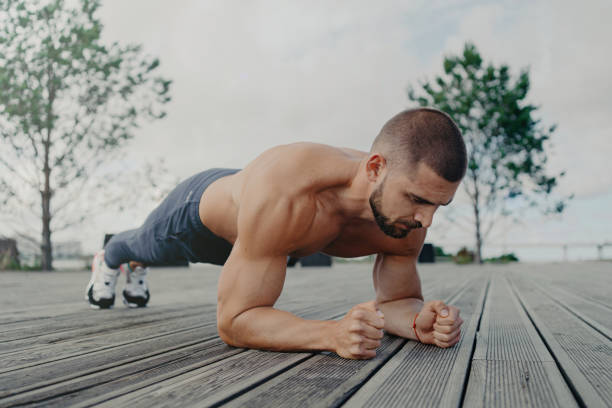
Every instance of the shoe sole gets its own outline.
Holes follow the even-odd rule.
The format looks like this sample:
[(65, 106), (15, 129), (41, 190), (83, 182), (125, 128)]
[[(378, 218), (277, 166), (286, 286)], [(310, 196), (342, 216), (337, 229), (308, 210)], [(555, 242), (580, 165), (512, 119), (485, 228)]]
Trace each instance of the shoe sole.
[(123, 301), (124, 305), (125, 305), (130, 308), (144, 308), (148, 306), (146, 305), (139, 305), (135, 303), (132, 303), (128, 302), (124, 297)]
[(123, 303), (127, 306), (131, 308), (139, 308), (146, 307), (149, 301), (150, 297), (150, 292), (146, 289), (145, 297), (141, 297), (131, 296), (128, 294), (126, 294), (126, 290), (122, 290), (122, 295)]
[[(124, 305), (125, 305), (130, 308), (142, 308), (147, 307), (149, 296), (147, 296), (146, 300), (143, 299), (144, 303), (139, 303), (131, 302), (126, 298), (125, 293), (122, 293), (122, 298)], [(147, 290), (147, 295), (148, 295), (148, 291)]]
[[(87, 289), (86, 296), (85, 294), (85, 299), (89, 304), (92, 309), (112, 309), (114, 305), (115, 299), (115, 295), (110, 299), (103, 298), (97, 301), (93, 298), (93, 284), (90, 284)], [(99, 302), (100, 304), (95, 303)]]

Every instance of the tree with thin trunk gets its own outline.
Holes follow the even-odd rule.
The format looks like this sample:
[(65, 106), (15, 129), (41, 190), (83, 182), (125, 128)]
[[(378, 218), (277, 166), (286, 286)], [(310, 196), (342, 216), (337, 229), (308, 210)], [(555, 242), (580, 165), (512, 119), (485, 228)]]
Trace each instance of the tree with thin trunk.
[(553, 197), (553, 192), (564, 172), (551, 176), (546, 174), (547, 152), (547, 143), (556, 126), (545, 127), (533, 115), (539, 108), (525, 101), (530, 87), (529, 72), (523, 69), (516, 79), (512, 79), (508, 65), (494, 66), (491, 62), (486, 66), (474, 44), (466, 43), (462, 55), (443, 58), (444, 74), (436, 77), (434, 81), (421, 83), (419, 90), (409, 86), (408, 98), (422, 106), (433, 106), (447, 112), (456, 122), (462, 131), (468, 152), (468, 170), (462, 184), (472, 206), (475, 236), (476, 262), (482, 262), (482, 246), (487, 236), (497, 221), (504, 217), (519, 213), (526, 208), (538, 206), (546, 213), (562, 213), (569, 197)]
[[(102, 186), (91, 178), (133, 135), (134, 131), (144, 120), (164, 118), (163, 105), (170, 100), (169, 89), (171, 82), (155, 74), (160, 60), (143, 54), (140, 45), (105, 44), (101, 39), (102, 25), (96, 14), (100, 6), (99, 0), (79, 0), (74, 8), (62, 0), (0, 0), (0, 162), (0, 199), (4, 208), (16, 208), (37, 213), (42, 225), (40, 244), (43, 270), (52, 270), (52, 233), (82, 222), (87, 215), (74, 210), (85, 200), (83, 193)], [(108, 198), (99, 190), (95, 199), (102, 203)]]

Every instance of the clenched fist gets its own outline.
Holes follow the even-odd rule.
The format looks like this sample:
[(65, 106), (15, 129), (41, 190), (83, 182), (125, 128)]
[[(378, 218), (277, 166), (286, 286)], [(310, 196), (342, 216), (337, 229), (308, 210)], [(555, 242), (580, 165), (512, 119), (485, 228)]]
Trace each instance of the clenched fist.
[(416, 320), (416, 328), (417, 334), (422, 343), (430, 344), (434, 344), (442, 348), (450, 347), (456, 344), (460, 339), (460, 328), (463, 321), (459, 315), (459, 309), (453, 306), (448, 306), (443, 302), (438, 300), (425, 302)]
[(355, 306), (339, 321), (334, 334), (335, 352), (342, 357), (353, 359), (368, 359), (376, 356), (376, 348), (380, 346), (383, 335), (384, 321), (383, 313), (378, 310), (374, 301), (360, 304)]

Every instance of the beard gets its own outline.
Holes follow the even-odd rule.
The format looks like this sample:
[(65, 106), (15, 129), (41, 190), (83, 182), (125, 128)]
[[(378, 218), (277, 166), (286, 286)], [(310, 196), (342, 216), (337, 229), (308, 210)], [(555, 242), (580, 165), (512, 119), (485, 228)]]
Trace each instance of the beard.
[(381, 184), (370, 196), (369, 201), (376, 223), (383, 233), (393, 238), (400, 239), (406, 237), (411, 230), (422, 227), (421, 223), (417, 221), (413, 222), (402, 222), (400, 223), (406, 227), (406, 229), (397, 228), (389, 218), (382, 214), (380, 208), (382, 208), (382, 192), (385, 180)]

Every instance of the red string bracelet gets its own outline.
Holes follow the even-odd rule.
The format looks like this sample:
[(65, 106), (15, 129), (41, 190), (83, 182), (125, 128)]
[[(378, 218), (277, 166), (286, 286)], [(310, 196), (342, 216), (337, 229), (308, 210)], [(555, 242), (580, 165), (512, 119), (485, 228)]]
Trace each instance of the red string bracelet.
[(414, 318), (412, 327), (413, 327), (415, 335), (418, 341), (421, 342), (421, 341), (417, 333), (416, 328), (416, 320), (419, 314), (420, 313), (416, 313), (415, 317)]

